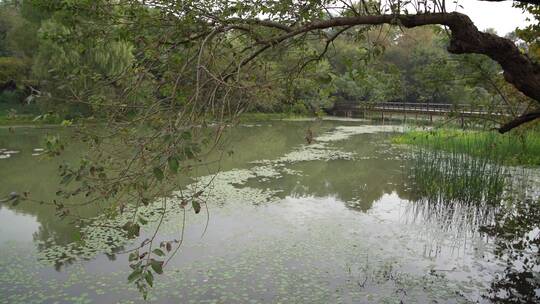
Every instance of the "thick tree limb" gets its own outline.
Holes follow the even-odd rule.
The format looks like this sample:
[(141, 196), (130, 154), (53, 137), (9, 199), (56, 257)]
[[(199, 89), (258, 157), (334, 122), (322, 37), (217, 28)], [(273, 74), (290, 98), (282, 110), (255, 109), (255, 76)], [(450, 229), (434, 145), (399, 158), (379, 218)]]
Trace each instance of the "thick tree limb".
[(504, 78), (528, 97), (540, 102), (540, 66), (534, 62), (519, 50), (512, 41), (492, 34), (479, 31), (467, 15), (455, 13), (441, 13), (397, 16), (391, 15), (360, 16), (350, 17), (338, 17), (322, 21), (314, 22), (295, 29), (290, 32), (266, 41), (267, 44), (277, 44), (285, 40), (306, 32), (340, 26), (398, 24), (410, 28), (420, 26), (437, 24), (448, 26), (452, 33), (448, 51), (455, 54), (473, 53), (486, 55), (500, 64), (504, 72)]
[(289, 32), (292, 30), (289, 26), (282, 24), (281, 23), (269, 20), (250, 19), (246, 19), (234, 18), (236, 19), (231, 19), (227, 20), (227, 23), (241, 23), (251, 25), (258, 25), (267, 27), (274, 28), (287, 32)]
[[(536, 5), (540, 4), (540, 0), (514, 0), (514, 2), (518, 2), (530, 4), (534, 4)], [(481, 0), (479, 1), (494, 2), (498, 2), (509, 1), (507, 0)]]
[(539, 118), (540, 118), (540, 111), (536, 111), (534, 112), (530, 112), (520, 116), (509, 122), (503, 125), (498, 129), (499, 133), (503, 134), (510, 131), (515, 128), (519, 127), (519, 126), (528, 122), (530, 122)]
[[(427, 25), (445, 25), (451, 30), (451, 39), (448, 49), (449, 53), (460, 54), (472, 53), (486, 55), (500, 64), (504, 72), (504, 78), (524, 94), (540, 103), (540, 66), (519, 50), (512, 41), (493, 34), (480, 32), (469, 17), (460, 13), (454, 12), (452, 13), (434, 13), (411, 15), (377, 15), (342, 17), (337, 17), (326, 20), (316, 21), (297, 27), (291, 27), (289, 31), (285, 33), (260, 42), (258, 42), (266, 46), (276, 45), (286, 40), (308, 32), (336, 27), (341, 27), (363, 25), (377, 25), (388, 24), (399, 25), (409, 28)], [(255, 58), (267, 48), (263, 47), (242, 63), (243, 66)]]

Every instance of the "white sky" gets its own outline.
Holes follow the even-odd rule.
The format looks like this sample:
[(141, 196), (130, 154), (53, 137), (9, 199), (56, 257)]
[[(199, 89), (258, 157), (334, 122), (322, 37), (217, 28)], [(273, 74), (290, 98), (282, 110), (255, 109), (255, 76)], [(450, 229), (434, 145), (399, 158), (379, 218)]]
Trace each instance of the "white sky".
[[(458, 8), (458, 11), (468, 15), (480, 30), (484, 30), (487, 28), (494, 28), (499, 35), (503, 36), (512, 31), (517, 27), (523, 27), (527, 24), (526, 19), (527, 15), (522, 13), (521, 9), (513, 8), (512, 5), (512, 1), (496, 2), (491, 2), (472, 0), (460, 0), (459, 2), (464, 8)], [(451, 7), (447, 7), (448, 11)]]

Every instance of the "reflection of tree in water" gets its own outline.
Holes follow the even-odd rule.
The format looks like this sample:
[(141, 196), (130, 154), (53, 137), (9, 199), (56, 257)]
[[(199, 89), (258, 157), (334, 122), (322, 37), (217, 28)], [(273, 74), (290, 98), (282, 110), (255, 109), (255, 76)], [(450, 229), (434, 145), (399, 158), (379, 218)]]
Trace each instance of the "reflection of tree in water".
[(294, 165), (288, 168), (300, 171), (302, 175), (285, 175), (281, 178), (272, 182), (272, 188), (285, 190), (280, 194), (282, 198), (289, 195), (296, 196), (308, 196), (323, 197), (332, 196), (343, 202), (355, 201), (359, 203), (347, 207), (362, 211), (366, 211), (385, 194), (396, 192), (401, 196), (404, 192), (402, 179), (403, 175), (395, 169), (399, 167), (400, 161), (373, 158), (359, 161), (336, 160), (324, 162), (307, 162)]
[(503, 209), (496, 216), (494, 224), (483, 227), (482, 231), (490, 236), (495, 237), (496, 253), (499, 257), (506, 260), (507, 264), (503, 274), (497, 277), (491, 284), (491, 292), (488, 298), (498, 303), (540, 303), (540, 200), (526, 199), (521, 201), (517, 201)]
[[(457, 237), (483, 233), (494, 240), (496, 247), (496, 255), (506, 261), (507, 266), (502, 274), (495, 278), (491, 285), (490, 294), (484, 297), (499, 303), (538, 303), (540, 299), (540, 204), (537, 193), (530, 190), (532, 185), (523, 181), (532, 179), (523, 172), (509, 171), (494, 164), (487, 166), (481, 165), (489, 171), (473, 172), (477, 169), (473, 166), (454, 163), (447, 167), (441, 163), (440, 155), (429, 154), (414, 155), (408, 171), (411, 188), (410, 218), (421, 221), (442, 231), (451, 232)], [(479, 161), (474, 159), (460, 157), (458, 162)]]
[[(54, 220), (50, 219), (45, 220), (38, 216), (38, 220), (43, 220), (37, 231), (33, 233), (33, 238), (38, 251), (48, 250), (50, 246), (63, 245), (73, 246), (76, 248), (84, 247), (84, 241), (80, 233), (81, 226), (77, 225), (71, 221), (57, 217), (56, 218), (56, 225)], [(53, 260), (48, 260), (48, 262), (54, 263), (54, 267), (57, 271), (61, 271), (64, 266), (70, 265), (80, 259), (80, 257), (62, 255), (57, 257)], [(113, 240), (107, 243), (110, 244), (112, 249), (110, 253), (103, 253), (110, 261), (116, 260), (116, 254), (125, 251), (125, 246), (117, 243)], [(123, 229), (119, 227), (111, 227), (111, 229)], [(139, 235), (131, 235), (130, 238), (135, 238)], [(51, 214), (45, 213), (46, 216)]]
[[(31, 201), (23, 200), (15, 206), (9, 203), (3, 206), (18, 213), (34, 216), (39, 224), (39, 229), (33, 235), (34, 240), (45, 242), (52, 237), (57, 244), (66, 244), (74, 241), (74, 232), (79, 231), (71, 219), (60, 219), (56, 214), (52, 201), (57, 198), (55, 193), (59, 186), (58, 165), (64, 161), (69, 162), (74, 162), (82, 152), (82, 146), (76, 142), (70, 142), (64, 154), (62, 160), (43, 156), (31, 156), (35, 148), (41, 148), (44, 143), (44, 139), (47, 134), (59, 134), (68, 140), (70, 136), (67, 130), (56, 128), (49, 129), (15, 128), (14, 133), (0, 130), (0, 147), (6, 147), (21, 152), (0, 164), (1, 175), (10, 177), (0, 182), (0, 198), (8, 193), (15, 192), (19, 193), (28, 192)], [(82, 216), (91, 216), (96, 213), (87, 208), (78, 210), (78, 214)]]

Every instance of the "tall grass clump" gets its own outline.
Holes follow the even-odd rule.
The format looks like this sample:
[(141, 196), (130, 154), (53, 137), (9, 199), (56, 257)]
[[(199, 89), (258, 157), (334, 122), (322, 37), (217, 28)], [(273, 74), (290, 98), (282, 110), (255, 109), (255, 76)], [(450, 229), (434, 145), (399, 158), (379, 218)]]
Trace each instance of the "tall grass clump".
[(411, 210), (417, 218), (421, 218), (426, 221), (436, 223), (446, 230), (454, 230), (457, 234), (476, 231), (480, 226), (492, 223), (495, 214), (508, 192), (508, 168), (484, 158), (475, 157), (455, 151), (450, 152), (434, 149), (422, 148), (413, 149), (408, 166), (408, 176), (410, 180), (412, 200)]
[(515, 165), (536, 166), (540, 166), (540, 132), (536, 130), (532, 130), (520, 133), (500, 134), (494, 131), (467, 131), (451, 129), (436, 129), (438, 130), (420, 131), (410, 131), (393, 139), (395, 143), (413, 145), (436, 150), (446, 151), (452, 153), (464, 153), (474, 157), (485, 158), (491, 161), (499, 162), (506, 165)]
[(433, 150), (422, 148), (412, 151), (412, 157), (410, 167), (410, 173), (413, 178), (413, 182), (415, 193), (420, 196), (433, 198), (438, 201), (440, 200), (449, 201), (457, 201), (465, 203), (486, 202), (499, 202), (502, 198), (505, 188), (505, 181), (508, 174), (506, 168), (485, 158), (473, 157), (463, 153), (454, 152), (447, 152), (440, 150)]

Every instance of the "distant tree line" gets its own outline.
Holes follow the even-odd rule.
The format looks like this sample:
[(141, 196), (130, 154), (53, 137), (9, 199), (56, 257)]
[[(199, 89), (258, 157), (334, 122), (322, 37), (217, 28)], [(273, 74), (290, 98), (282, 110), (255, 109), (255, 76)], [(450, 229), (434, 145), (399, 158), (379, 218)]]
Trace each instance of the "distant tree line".
[[(241, 99), (249, 99), (242, 105), (249, 111), (311, 113), (330, 107), (336, 102), (356, 103), (394, 101), (460, 104), (503, 105), (515, 108), (516, 114), (532, 101), (506, 82), (497, 63), (482, 55), (454, 55), (446, 51), (450, 42), (450, 35), (442, 26), (434, 25), (409, 29), (392, 26), (327, 29), (324, 36), (313, 37), (293, 46), (276, 46), (259, 58), (260, 69), (252, 72), (251, 78), (258, 83)], [(71, 17), (54, 10), (62, 7), (62, 1), (52, 1), (50, 5), (32, 1), (11, 0), (0, 2), (0, 103), (38, 103), (44, 112), (52, 111), (66, 117), (100, 115), (99, 101), (115, 95), (120, 88), (135, 79), (126, 79), (125, 75), (134, 72), (149, 53), (144, 40), (159, 38), (161, 29), (140, 29), (139, 37), (128, 37), (118, 25), (110, 39), (94, 36), (88, 28), (84, 30), (71, 27), (74, 22), (91, 23), (91, 15)], [(152, 74), (151, 79), (137, 82), (140, 97), (149, 94), (147, 98), (168, 96), (172, 91), (170, 72), (162, 69), (164, 62), (157, 64), (146, 72)], [(510, 33), (506, 36), (534, 58), (538, 58), (540, 52), (533, 34), (537, 29), (530, 28)], [(167, 55), (169, 67), (186, 59), (186, 54), (198, 52), (195, 45), (184, 44), (180, 52)], [(180, 100), (187, 98), (194, 80), (182, 79), (175, 84), (176, 98)], [(233, 49), (249, 48), (248, 41), (230, 35), (222, 38)], [(212, 58), (217, 66), (226, 66), (231, 59), (226, 56)], [(148, 18), (154, 18), (151, 8)]]

